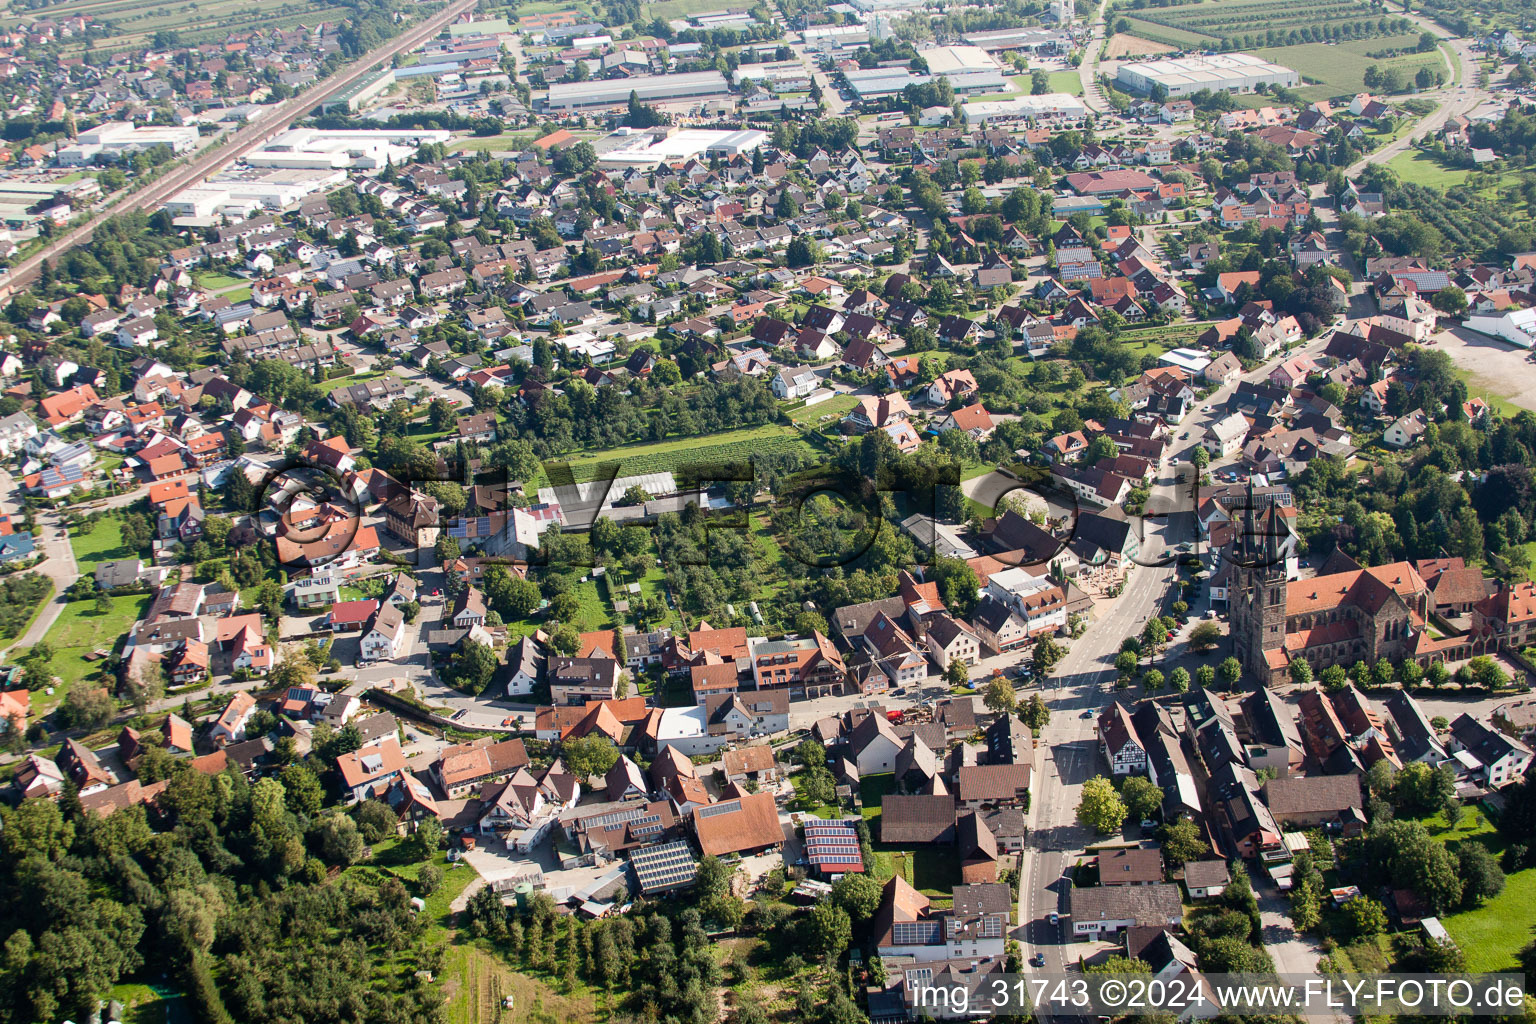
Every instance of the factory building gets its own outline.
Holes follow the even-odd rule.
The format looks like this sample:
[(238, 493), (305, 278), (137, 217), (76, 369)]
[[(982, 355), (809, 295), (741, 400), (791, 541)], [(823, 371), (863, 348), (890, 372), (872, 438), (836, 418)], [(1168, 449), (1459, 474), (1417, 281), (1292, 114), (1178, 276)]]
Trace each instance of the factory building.
[(95, 128), (80, 132), (73, 144), (59, 148), (56, 158), (60, 166), (80, 166), (92, 163), (98, 156), (114, 160), (159, 146), (168, 146), (177, 154), (189, 152), (198, 148), (199, 133), (197, 127), (151, 126), (139, 126), (124, 122), (107, 122)]
[(728, 158), (748, 154), (769, 141), (766, 132), (754, 130), (713, 130), (699, 129), (644, 131), (622, 128), (598, 143), (600, 166), (612, 168), (637, 168), (648, 171), (662, 164), (673, 164), (712, 154)]
[(162, 207), (174, 217), (211, 218), (228, 213), (242, 216), (253, 209), (279, 210), (293, 205), (310, 195), (344, 185), (348, 179), (346, 171), (339, 169), (279, 169), (259, 173), (254, 171), (232, 171), (178, 192), (164, 203)]
[(360, 110), (367, 101), (376, 97), (387, 91), (396, 79), (395, 70), (388, 68), (373, 74), (364, 76), (327, 100), (320, 105), (321, 114), (340, 110), (354, 113)]
[(879, 67), (846, 72), (844, 76), (850, 88), (861, 101), (876, 100), (900, 94), (907, 86), (926, 84), (941, 76), (949, 81), (955, 93), (961, 95), (993, 93), (1007, 91), (1007, 80), (1000, 71), (962, 71), (938, 76), (914, 74), (905, 67)]
[(802, 33), (802, 40), (806, 49), (813, 52), (824, 52), (866, 45), (870, 40), (868, 28), (862, 25), (828, 26), (807, 27)]
[(549, 110), (557, 112), (588, 110), (622, 106), (628, 102), (631, 93), (635, 93), (642, 102), (661, 103), (696, 100), (729, 94), (728, 83), (718, 70), (678, 74), (645, 76), (607, 81), (588, 81), (576, 83), (557, 83), (550, 86), (547, 104)]
[(287, 130), (270, 141), (264, 149), (249, 154), (244, 161), (252, 167), (327, 169), (341, 168), (380, 169), (392, 161), (396, 166), (410, 161), (423, 143), (447, 143), (452, 133), (445, 130), (325, 130), (300, 128)]
[(919, 55), (926, 63), (930, 74), (943, 76), (1002, 71), (1001, 65), (982, 47), (971, 45), (951, 45), (931, 48), (919, 51)]
[(810, 72), (802, 62), (798, 61), (741, 64), (732, 74), (733, 83), (739, 87), (748, 81), (758, 82), (776, 91), (808, 91), (811, 78)]
[(1249, 54), (1235, 53), (1121, 64), (1116, 80), (1118, 85), (1133, 92), (1149, 95), (1161, 87), (1169, 98), (1187, 97), (1205, 89), (1215, 92), (1251, 93), (1260, 85), (1292, 87), (1300, 83), (1298, 72)]
[(966, 103), (961, 109), (967, 125), (984, 124), (995, 121), (1013, 121), (1062, 119), (1071, 120), (1086, 117), (1087, 109), (1078, 97), (1065, 93), (1050, 93), (1039, 95), (1023, 96), (1008, 100)]
[(963, 38), (966, 43), (994, 53), (1011, 51), (1050, 54), (1070, 52), (1071, 38), (1059, 30), (1040, 28), (1018, 28), (968, 33)]

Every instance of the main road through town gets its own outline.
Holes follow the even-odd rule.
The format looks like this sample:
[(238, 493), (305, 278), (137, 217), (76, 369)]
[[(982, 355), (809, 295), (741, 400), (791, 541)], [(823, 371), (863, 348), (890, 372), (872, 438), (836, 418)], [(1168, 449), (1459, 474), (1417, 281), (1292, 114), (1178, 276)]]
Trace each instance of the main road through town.
[(90, 240), (95, 229), (108, 218), (127, 212), (157, 208), (178, 192), (200, 182), (259, 147), (372, 70), (437, 35), (447, 25), (476, 6), (479, 0), (456, 0), (433, 17), (400, 33), (305, 92), (258, 115), (248, 124), (209, 149), (172, 168), (156, 180), (104, 208), (82, 224), (73, 228), (14, 266), (3, 287), (11, 292), (30, 283), (38, 274), (44, 262)]

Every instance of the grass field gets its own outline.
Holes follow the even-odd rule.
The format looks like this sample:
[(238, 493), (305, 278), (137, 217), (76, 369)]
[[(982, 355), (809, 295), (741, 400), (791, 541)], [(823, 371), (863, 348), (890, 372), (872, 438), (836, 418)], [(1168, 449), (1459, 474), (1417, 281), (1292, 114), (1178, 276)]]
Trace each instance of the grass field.
[(1419, 68), (1426, 66), (1447, 74), (1443, 57), (1439, 50), (1384, 59), (1367, 58), (1367, 53), (1391, 49), (1412, 50), (1417, 40), (1414, 34), (1342, 41), (1336, 44), (1314, 43), (1258, 49), (1254, 52), (1268, 60), (1296, 70), (1303, 77), (1303, 85), (1296, 90), (1303, 99), (1311, 101), (1364, 92), (1364, 74), (1367, 67), (1374, 65), (1383, 70), (1396, 69), (1406, 83), (1411, 83)]
[(229, 275), (213, 272), (193, 273), (194, 281), (199, 287), (210, 290), (216, 290), (235, 287), (244, 284), (243, 280)]
[(34, 700), (34, 707), (50, 708), (64, 699), (69, 689), (83, 680), (100, 678), (106, 664), (106, 660), (86, 661), (85, 656), (99, 649), (112, 651), (126, 632), (145, 613), (151, 600), (148, 595), (126, 595), (112, 598), (112, 611), (98, 614), (93, 600), (70, 602), (44, 638), (53, 649), (52, 671), (63, 683), (52, 696), (39, 694)]
[(1419, 150), (1411, 149), (1392, 158), (1386, 165), (1391, 170), (1403, 181), (1444, 190), (1464, 184), (1472, 171), (1448, 166), (1432, 154)]
[(1051, 92), (1061, 92), (1076, 96), (1082, 95), (1083, 89), (1079, 72), (1075, 70), (1050, 72), (1048, 76), (1050, 89)]
[(1445, 917), (1442, 922), (1466, 956), (1469, 970), (1483, 972), (1517, 969), (1515, 954), (1533, 939), (1531, 907), (1536, 904), (1536, 867), (1509, 875), (1505, 889), (1499, 896), (1474, 910)]
[(789, 412), (790, 419), (796, 424), (816, 423), (829, 416), (838, 419), (858, 405), (859, 398), (853, 395), (838, 395), (813, 405), (803, 405)]
[(120, 520), (113, 518), (100, 519), (89, 534), (80, 534), (78, 529), (71, 532), (70, 543), (82, 575), (92, 574), (102, 563), (135, 558), (144, 558), (148, 556), (147, 549), (136, 551), (129, 548), (122, 541)]
[(619, 477), (662, 472), (672, 472), (685, 465), (695, 464), (702, 466), (748, 460), (753, 454), (802, 447), (810, 451), (810, 446), (794, 428), (780, 424), (768, 424), (763, 426), (702, 436), (675, 439), (656, 443), (639, 443), (597, 452), (582, 453), (568, 458), (576, 482), (586, 482), (597, 478), (599, 465), (604, 462), (619, 461)]
[(457, 151), (482, 150), (490, 152), (503, 151), (522, 151), (538, 138), (538, 133), (509, 133), (491, 136), (469, 136), (453, 140), (449, 147)]

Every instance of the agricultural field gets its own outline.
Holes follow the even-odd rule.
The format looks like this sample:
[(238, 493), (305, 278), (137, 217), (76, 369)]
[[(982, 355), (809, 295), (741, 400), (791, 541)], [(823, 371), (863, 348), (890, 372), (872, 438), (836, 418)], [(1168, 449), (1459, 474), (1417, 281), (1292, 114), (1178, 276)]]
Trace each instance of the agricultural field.
[(1109, 40), (1104, 55), (1104, 59), (1111, 59), (1127, 57), (1156, 55), (1170, 52), (1178, 48), (1166, 43), (1158, 42), (1127, 33), (1117, 33)]
[[(1261, 57), (1295, 70), (1302, 76), (1303, 84), (1297, 91), (1306, 100), (1327, 99), (1366, 91), (1363, 80), (1366, 68), (1375, 64), (1382, 72), (1395, 69), (1403, 82), (1410, 84), (1421, 67), (1426, 67), (1450, 77), (1442, 51), (1438, 49), (1423, 53), (1412, 53), (1417, 41), (1416, 33), (1331, 42), (1318, 42), (1257, 48), (1254, 52)], [(1368, 55), (1390, 50), (1402, 51), (1402, 55), (1388, 58), (1374, 58)]]
[(747, 461), (756, 454), (798, 449), (812, 451), (810, 444), (794, 428), (778, 424), (697, 437), (683, 438), (657, 443), (644, 443), (578, 455), (569, 459), (576, 482), (587, 482), (598, 478), (600, 463), (618, 461), (620, 477), (675, 471), (682, 466), (692, 464), (708, 465)]
[[(108, 50), (147, 44), (158, 31), (175, 31), (184, 43), (208, 39), (222, 39), (234, 32), (270, 30), (345, 18), (353, 9), (318, 0), (294, 0), (258, 5), (231, 0), (172, 0), (148, 4), (142, 0), (69, 0), (25, 13), (15, 9), (0, 18), (0, 25), (8, 26), (42, 17), (61, 18), (73, 15), (89, 16), (112, 31), (110, 36), (92, 42), (95, 49)], [(67, 54), (85, 48), (84, 40), (66, 40), (62, 51)]]
[[(1137, 10), (1130, 20), (1132, 34), (1148, 40), (1181, 48), (1190, 46), (1227, 48), (1282, 47), (1329, 40), (1356, 40), (1377, 38), (1412, 31), (1407, 19), (1383, 17), (1378, 9), (1354, 0), (1207, 0), (1173, 7)], [(1388, 49), (1383, 41), (1371, 49)]]

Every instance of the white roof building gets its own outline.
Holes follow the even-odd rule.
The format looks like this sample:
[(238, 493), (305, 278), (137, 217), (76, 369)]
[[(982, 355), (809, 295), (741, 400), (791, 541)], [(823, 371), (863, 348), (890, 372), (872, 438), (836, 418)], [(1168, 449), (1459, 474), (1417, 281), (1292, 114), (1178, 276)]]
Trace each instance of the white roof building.
[(1464, 323), (1468, 328), (1526, 349), (1536, 347), (1536, 308), (1528, 308), (1499, 313), (1469, 315)]
[(1086, 116), (1087, 109), (1079, 98), (1066, 93), (1049, 93), (1039, 95), (1023, 96), (1008, 100), (977, 102), (968, 102), (963, 105), (962, 112), (968, 125), (982, 124), (992, 120), (1019, 119), (1046, 119), (1053, 118), (1076, 119)]
[(1162, 355), (1159, 360), (1160, 364), (1184, 369), (1193, 374), (1200, 374), (1212, 361), (1212, 357), (1202, 350), (1186, 348), (1175, 348)]
[(1205, 89), (1215, 92), (1252, 93), (1259, 84), (1291, 87), (1300, 83), (1298, 72), (1251, 54), (1231, 53), (1121, 64), (1116, 78), (1117, 84), (1134, 92), (1149, 94), (1161, 86), (1168, 98), (1186, 97)]

